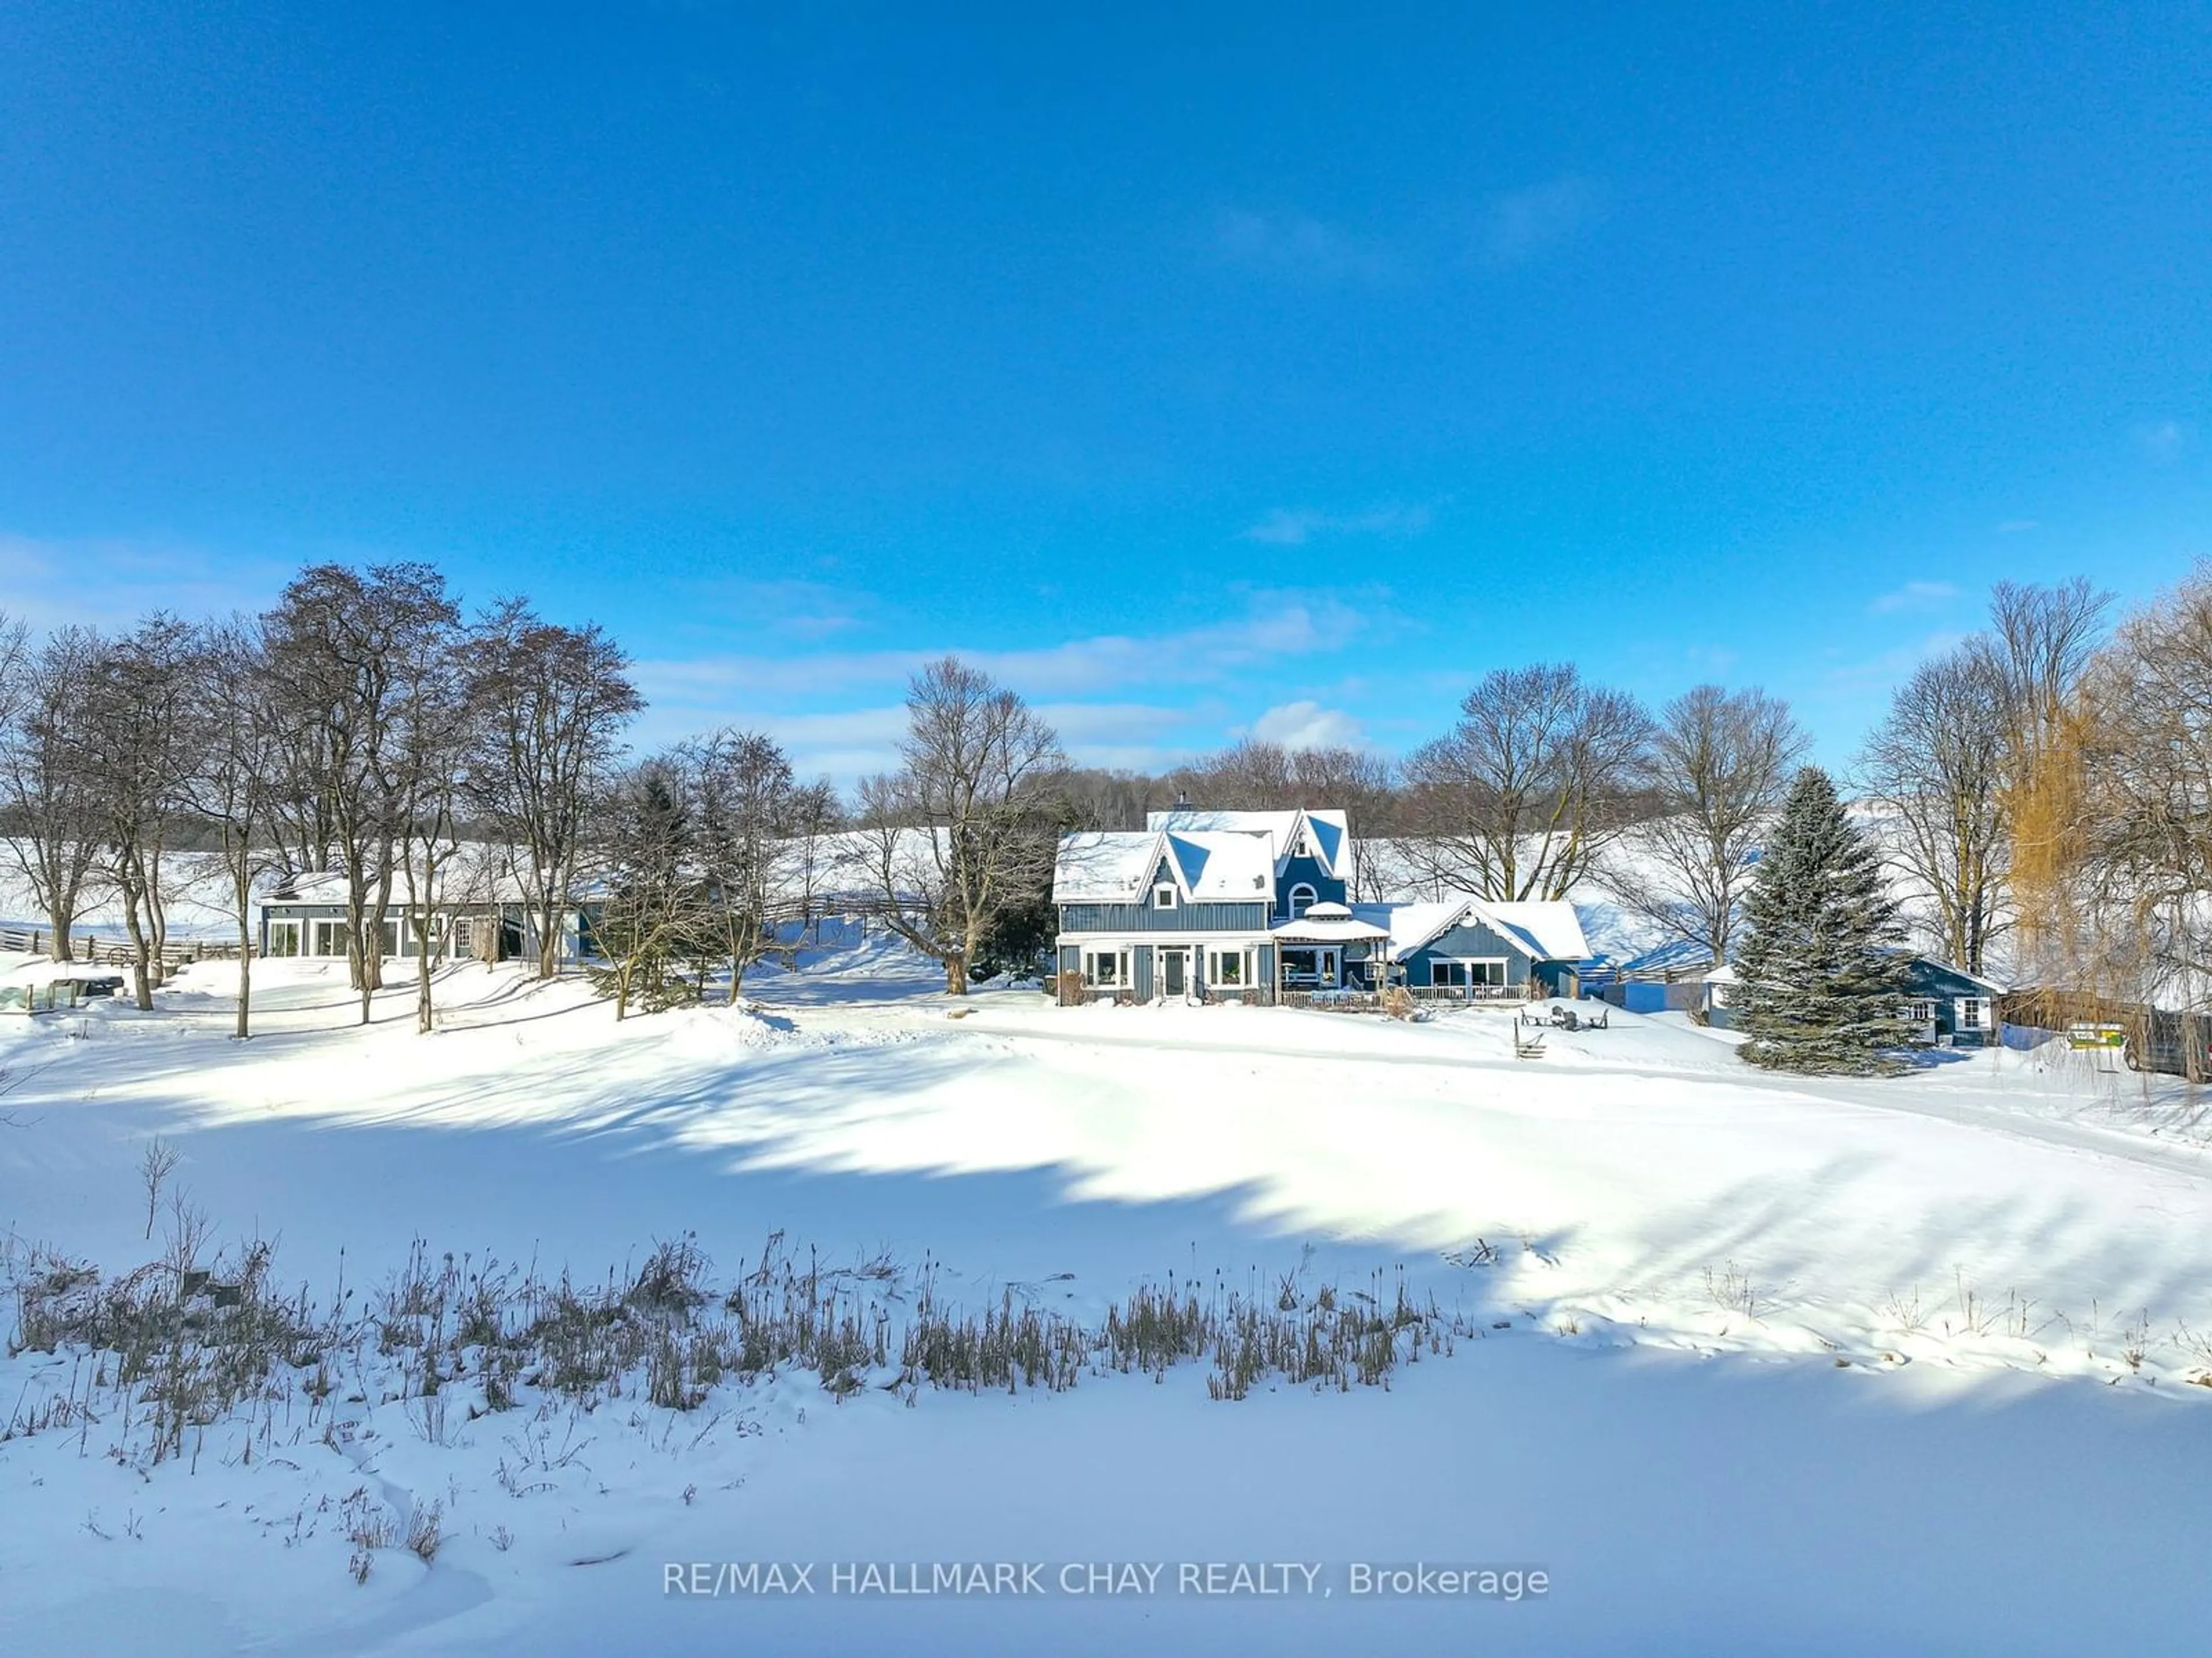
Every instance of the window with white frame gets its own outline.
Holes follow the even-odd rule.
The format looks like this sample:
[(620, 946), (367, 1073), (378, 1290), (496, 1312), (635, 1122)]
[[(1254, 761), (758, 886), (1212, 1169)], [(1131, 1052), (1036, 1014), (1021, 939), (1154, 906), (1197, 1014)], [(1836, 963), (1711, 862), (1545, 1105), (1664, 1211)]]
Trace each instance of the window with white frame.
[(270, 923), (268, 953), (273, 957), (297, 957), (301, 951), (301, 923), (296, 920), (277, 920)]
[(1990, 1028), (1990, 999), (1984, 997), (1966, 997), (1955, 999), (1955, 1025), (1958, 1029), (1984, 1031)]
[(1116, 952), (1108, 950), (1085, 953), (1085, 978), (1093, 985), (1108, 987), (1116, 987), (1122, 981), (1120, 957)]
[(345, 956), (348, 947), (348, 928), (343, 920), (318, 920), (313, 925), (313, 954), (318, 957), (331, 957)]
[(451, 950), (457, 958), (466, 958), (473, 956), (474, 926), (473, 919), (466, 916), (456, 916), (451, 923)]
[(1152, 899), (1152, 908), (1160, 910), (1169, 910), (1176, 908), (1177, 902), (1177, 890), (1172, 883), (1160, 883), (1154, 887)]
[(1302, 918), (1317, 900), (1316, 889), (1310, 884), (1300, 883), (1292, 886), (1288, 896), (1288, 912), (1292, 919)]
[(1931, 999), (1922, 999), (1909, 1002), (1903, 1012), (1906, 1021), (1912, 1023), (1932, 1025), (1936, 1020), (1936, 1003)]
[(1211, 950), (1208, 958), (1208, 978), (1215, 987), (1225, 988), (1241, 988), (1246, 982), (1244, 953), (1240, 950)]
[(1506, 963), (1503, 958), (1456, 958), (1432, 962), (1431, 983), (1435, 987), (1457, 988), (1480, 987), (1502, 987), (1506, 982), (1505, 972)]

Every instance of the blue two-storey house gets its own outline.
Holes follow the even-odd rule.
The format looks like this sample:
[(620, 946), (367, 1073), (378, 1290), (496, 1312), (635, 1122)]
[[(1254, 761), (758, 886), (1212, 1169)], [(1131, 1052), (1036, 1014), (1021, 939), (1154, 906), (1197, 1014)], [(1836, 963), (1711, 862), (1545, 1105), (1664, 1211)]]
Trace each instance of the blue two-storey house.
[(1055, 869), (1054, 899), (1059, 911), (1058, 964), (1064, 988), (1079, 981), (1085, 998), (1272, 1001), (1279, 990), (1324, 990), (1376, 985), (1387, 944), (1387, 928), (1354, 917), (1346, 905), (1351, 847), (1344, 813), (1336, 811), (1221, 811), (1179, 807), (1150, 814), (1144, 830), (1078, 832), (1063, 837)]

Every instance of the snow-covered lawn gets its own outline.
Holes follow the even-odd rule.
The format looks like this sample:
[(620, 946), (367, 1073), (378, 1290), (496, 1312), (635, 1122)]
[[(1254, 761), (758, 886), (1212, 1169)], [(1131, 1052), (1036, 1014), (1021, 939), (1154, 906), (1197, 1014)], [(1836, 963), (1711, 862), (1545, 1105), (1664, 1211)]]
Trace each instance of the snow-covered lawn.
[[(416, 1249), (627, 1284), (659, 1241), (694, 1234), (723, 1286), (777, 1248), (820, 1261), (901, 1316), (921, 1283), (970, 1311), (1011, 1303), (1093, 1325), (1145, 1283), (1273, 1302), (1404, 1289), (1451, 1337), (1376, 1387), (1322, 1392), (1266, 1382), (1239, 1403), (1209, 1397), (1210, 1360), (1013, 1394), (867, 1387), (840, 1402), (810, 1373), (720, 1385), (689, 1412), (626, 1396), (584, 1412), (538, 1394), (488, 1414), (473, 1380), (449, 1389), (439, 1421), (364, 1372), (313, 1407), (205, 1426), (187, 1459), (149, 1462), (119, 1413), (0, 1441), (0, 1652), (369, 1652), (1376, 1650), (1399, 1641), (1451, 1651), (2019, 1653), (2179, 1649), (2212, 1612), (2203, 1500), (2211, 1465), (2212, 1157), (2185, 1090), (2027, 1052), (1961, 1055), (1888, 1083), (1778, 1080), (1741, 1066), (1725, 1037), (1667, 1016), (1549, 1035), (1542, 1060), (1516, 1060), (1508, 1011), (1465, 1010), (1419, 1023), (1280, 1010), (1054, 1008), (1032, 992), (979, 994), (957, 1017), (916, 964), (877, 949), (748, 984), (750, 1005), (616, 1022), (580, 989), (470, 966), (442, 980), (443, 1029), (418, 1038), (404, 984), (359, 1030), (342, 974), (318, 963), (262, 965), (253, 1042), (229, 1042), (229, 968), (193, 969), (157, 1007), (2, 1023), (0, 1233), (120, 1272), (158, 1255), (137, 1165), (157, 1133), (183, 1154), (173, 1176), (229, 1245), (276, 1239), (276, 1278), (320, 1299), (386, 1281)], [(1039, 1597), (833, 1594), (832, 1562), (1044, 1564)], [(1357, 1564), (1417, 1561), (1541, 1569), (1549, 1592), (1524, 1598), (1354, 1595)], [(812, 1594), (698, 1599), (667, 1592), (674, 1564), (813, 1562)], [(436, 1503), (444, 1538), (431, 1564), (388, 1547), (356, 1584), (343, 1533), (365, 1506), (402, 1517)], [(68, 1351), (0, 1361), (0, 1425), (84, 1381)], [(1281, 1596), (1181, 1593), (1182, 1564), (1294, 1565)], [(1152, 1594), (1071, 1595), (1059, 1570), (1093, 1563), (1166, 1564)]]

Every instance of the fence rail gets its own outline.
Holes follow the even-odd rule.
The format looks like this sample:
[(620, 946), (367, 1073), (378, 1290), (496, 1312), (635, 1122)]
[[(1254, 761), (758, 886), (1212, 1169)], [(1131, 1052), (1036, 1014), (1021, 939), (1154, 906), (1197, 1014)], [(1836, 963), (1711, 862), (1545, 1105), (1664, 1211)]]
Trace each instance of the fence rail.
[[(128, 966), (136, 960), (136, 950), (128, 941), (90, 934), (70, 936), (70, 954), (72, 960), (93, 965)], [(200, 960), (236, 960), (240, 948), (236, 941), (194, 940), (167, 943), (159, 953), (165, 973)], [(49, 956), (58, 954), (52, 948), (56, 935), (45, 929), (0, 928), (0, 952)]]

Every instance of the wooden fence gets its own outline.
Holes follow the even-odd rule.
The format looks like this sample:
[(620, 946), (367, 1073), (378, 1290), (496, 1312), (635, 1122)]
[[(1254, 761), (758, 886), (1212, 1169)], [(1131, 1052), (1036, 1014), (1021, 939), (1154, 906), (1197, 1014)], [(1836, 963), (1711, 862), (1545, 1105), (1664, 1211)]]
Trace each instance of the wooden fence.
[[(127, 966), (136, 960), (136, 951), (129, 941), (86, 933), (70, 938), (70, 956), (75, 962), (103, 966)], [(235, 940), (226, 942), (198, 939), (166, 943), (160, 954), (165, 973), (200, 960), (236, 960), (240, 948)], [(55, 934), (46, 930), (0, 928), (0, 953), (26, 953), (37, 956), (52, 956)]]

